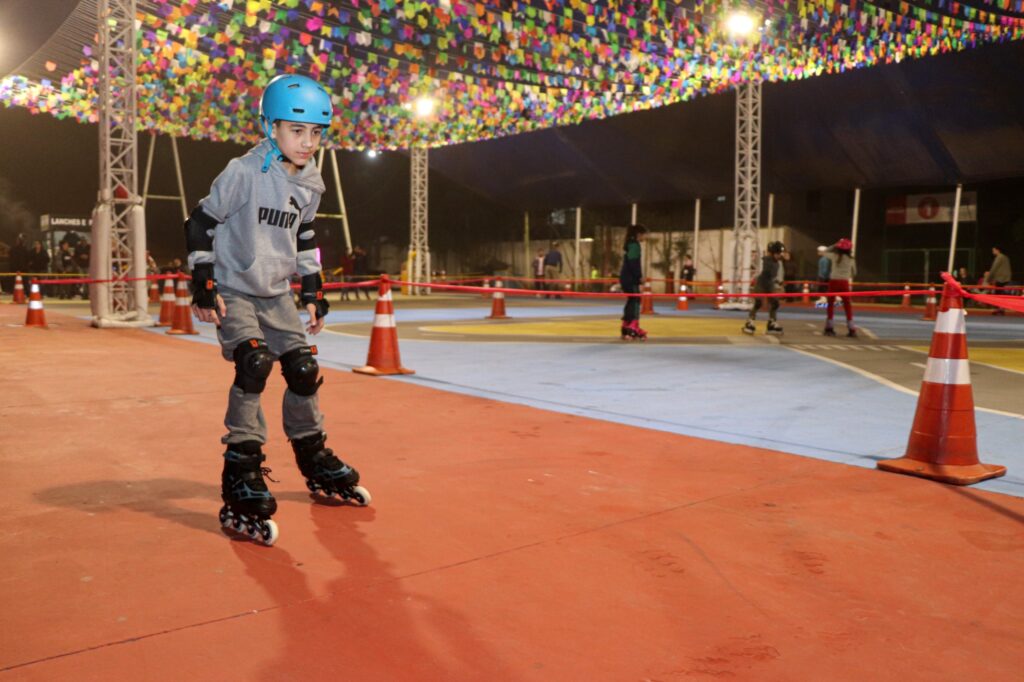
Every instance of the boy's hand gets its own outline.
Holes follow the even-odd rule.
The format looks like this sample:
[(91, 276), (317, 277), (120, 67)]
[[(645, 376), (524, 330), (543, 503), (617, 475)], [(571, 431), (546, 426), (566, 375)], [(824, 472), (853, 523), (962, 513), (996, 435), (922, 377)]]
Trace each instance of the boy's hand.
[(202, 308), (195, 304), (191, 306), (193, 314), (202, 322), (212, 323), (219, 326), (222, 319), (226, 317), (226, 304), (218, 293), (215, 298), (215, 308)]
[(309, 323), (306, 328), (307, 333), (314, 335), (318, 334), (323, 328), (325, 321), (325, 317), (317, 317), (317, 306), (313, 303), (307, 303), (305, 307), (307, 312), (309, 315)]

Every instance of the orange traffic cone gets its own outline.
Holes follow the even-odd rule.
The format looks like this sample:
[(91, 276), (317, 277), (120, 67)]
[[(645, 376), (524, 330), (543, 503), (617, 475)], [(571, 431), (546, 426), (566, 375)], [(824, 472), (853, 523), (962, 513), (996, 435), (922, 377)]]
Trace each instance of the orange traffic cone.
[(25, 327), (34, 327), (47, 328), (41, 292), (37, 282), (32, 280), (30, 294), (25, 322)]
[(172, 328), (164, 333), (175, 335), (194, 335), (199, 333), (193, 329), (191, 304), (190, 306), (189, 288), (186, 281), (183, 277), (178, 280), (176, 291), (176, 298), (172, 323)]
[(909, 310), (911, 307), (911, 303), (910, 284), (906, 283), (904, 287), (904, 293), (902, 296), (901, 304), (901, 308)]
[(936, 320), (936, 308), (935, 287), (929, 287), (928, 294), (926, 300), (925, 311), (922, 319), (928, 321)]
[(647, 278), (642, 286), (641, 307), (640, 314), (656, 314), (653, 305), (652, 286), (651, 288), (650, 278)]
[(725, 302), (724, 290), (724, 286), (720, 281), (717, 285), (717, 295), (714, 301), (712, 308), (716, 310), (721, 309), (721, 305)]
[[(490, 279), (485, 277), (482, 282), (482, 288), (487, 289), (491, 288)], [(489, 295), (487, 291), (481, 292), (481, 296), (485, 298)]]
[(811, 306), (810, 292), (810, 288), (809, 283), (805, 281), (802, 286), (802, 301), (803, 305), (807, 306)]
[[(506, 314), (505, 303), (505, 296), (503, 291), (495, 291), (492, 295), (492, 307), (491, 314), (485, 319), (507, 319), (510, 317)], [(498, 289), (502, 288), (503, 284), (502, 280), (497, 280), (494, 286)]]
[(365, 367), (353, 368), (354, 372), (378, 376), (400, 374), (415, 374), (413, 370), (405, 369), (401, 364), (390, 284), (387, 275), (381, 275), (377, 302), (367, 361)]
[(687, 287), (684, 283), (679, 286), (679, 295), (677, 303), (677, 310), (682, 311), (687, 311), (688, 309)]
[(19, 272), (16, 276), (14, 286), (12, 304), (25, 304), (26, 300), (22, 276)]
[(156, 326), (170, 326), (174, 318), (176, 298), (175, 295), (174, 281), (171, 277), (164, 280), (164, 286), (163, 293), (160, 300), (161, 304), (159, 319)]
[(973, 397), (969, 369), (963, 303), (960, 293), (950, 285), (945, 284), (906, 454), (901, 458), (879, 461), (876, 467), (886, 471), (907, 474), (959, 485), (966, 485), (1004, 475), (1007, 469), (1003, 466), (982, 464), (978, 459)]
[(157, 303), (161, 301), (159, 286), (156, 280), (150, 280), (149, 293), (148, 303)]

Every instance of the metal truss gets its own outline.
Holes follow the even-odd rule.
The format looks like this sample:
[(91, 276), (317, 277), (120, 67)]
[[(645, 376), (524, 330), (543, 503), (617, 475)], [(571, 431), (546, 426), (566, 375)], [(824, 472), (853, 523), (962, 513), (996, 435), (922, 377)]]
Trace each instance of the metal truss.
[(97, 21), (100, 58), (99, 93), (99, 190), (93, 229), (93, 273), (102, 279), (109, 278), (110, 283), (97, 286), (93, 302), (94, 322), (97, 326), (137, 326), (153, 324), (146, 310), (147, 282), (132, 282), (128, 279), (145, 275), (145, 224), (142, 200), (138, 193), (136, 52), (136, 0), (99, 0)]
[(760, 219), (761, 163), (762, 137), (762, 110), (761, 81), (742, 83), (737, 89), (734, 223), (734, 237), (735, 243), (731, 292), (735, 294), (739, 291), (743, 294), (749, 293), (749, 286), (753, 251), (758, 248), (758, 230)]
[[(410, 281), (427, 283), (431, 282), (428, 236), (428, 148), (413, 148), (410, 153), (411, 165), (411, 226), (408, 260), (408, 277)], [(409, 290), (415, 294), (429, 293), (429, 289), (414, 287)]]

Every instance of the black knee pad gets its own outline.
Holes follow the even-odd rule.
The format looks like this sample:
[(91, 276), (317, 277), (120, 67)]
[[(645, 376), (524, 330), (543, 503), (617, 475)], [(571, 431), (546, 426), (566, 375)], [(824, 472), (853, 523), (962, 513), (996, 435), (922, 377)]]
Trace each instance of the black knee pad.
[(315, 347), (301, 347), (280, 355), (281, 369), (289, 389), (294, 393), (301, 396), (311, 396), (315, 394), (323, 382), (323, 378), (318, 378), (319, 367), (314, 357), (315, 353)]
[(234, 384), (247, 393), (262, 393), (265, 387), (267, 378), (272, 370), (274, 357), (264, 340), (255, 338), (244, 341), (235, 348), (233, 355), (236, 370)]

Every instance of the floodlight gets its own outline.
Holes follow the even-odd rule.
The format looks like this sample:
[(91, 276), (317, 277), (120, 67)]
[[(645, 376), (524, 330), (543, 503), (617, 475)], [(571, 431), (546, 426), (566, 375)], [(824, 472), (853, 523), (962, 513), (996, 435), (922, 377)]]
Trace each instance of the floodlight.
[(434, 112), (437, 103), (431, 96), (421, 96), (414, 101), (414, 108), (416, 116), (420, 118), (426, 118), (431, 116)]
[(743, 38), (748, 36), (754, 32), (756, 22), (754, 17), (750, 14), (744, 11), (734, 11), (727, 16), (725, 22), (726, 31), (732, 36), (736, 38)]

